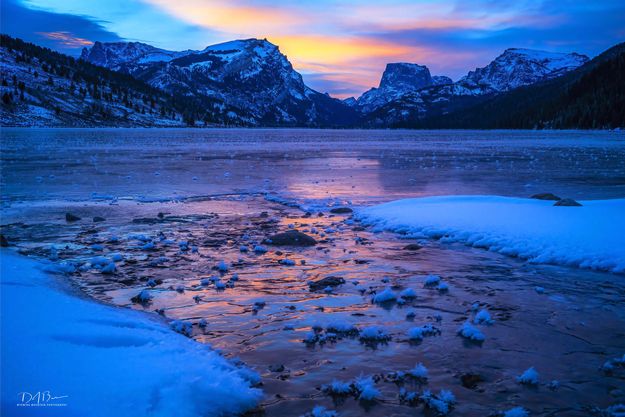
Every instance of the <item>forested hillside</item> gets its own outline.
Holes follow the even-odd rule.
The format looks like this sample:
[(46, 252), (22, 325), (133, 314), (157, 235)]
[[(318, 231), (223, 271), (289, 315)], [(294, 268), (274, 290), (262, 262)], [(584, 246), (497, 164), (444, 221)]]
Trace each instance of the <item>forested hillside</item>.
[(0, 108), (2, 124), (7, 126), (182, 126), (195, 124), (227, 124), (227, 109), (221, 102), (175, 97), (134, 78), (128, 75), (106, 69), (2, 34), (0, 40), (0, 58), (1, 80), (0, 94), (2, 101)]
[(621, 43), (603, 53), (579, 68), (561, 77), (526, 87), (522, 87), (494, 97), (471, 107), (442, 116), (414, 123), (406, 123), (403, 127), (436, 128), (487, 128), (540, 129), (544, 128), (559, 129), (599, 129), (625, 127), (625, 43)]

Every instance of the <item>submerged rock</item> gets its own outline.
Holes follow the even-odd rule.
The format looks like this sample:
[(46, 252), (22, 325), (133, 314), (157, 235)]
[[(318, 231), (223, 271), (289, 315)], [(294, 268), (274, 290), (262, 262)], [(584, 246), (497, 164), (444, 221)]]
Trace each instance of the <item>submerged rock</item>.
[(337, 207), (330, 210), (330, 213), (337, 214), (348, 214), (353, 212), (353, 210), (351, 208), (347, 207)]
[(484, 382), (484, 378), (479, 374), (473, 373), (466, 373), (460, 376), (462, 386), (469, 389), (475, 389), (479, 386), (477, 385), (481, 382)]
[(414, 243), (410, 244), (409, 244), (403, 247), (404, 250), (411, 251), (416, 251), (421, 249), (422, 247), (421, 245)]
[(98, 222), (102, 222), (106, 220), (105, 218), (99, 216), (95, 216), (94, 218), (93, 216), (93, 221), (94, 223)]
[(75, 215), (71, 213), (66, 213), (65, 218), (67, 222), (73, 222), (81, 220), (81, 217)]
[(275, 372), (275, 373), (279, 372), (283, 372), (285, 369), (284, 365), (282, 364), (273, 364), (268, 367), (268, 368), (270, 372)]
[(562, 199), (561, 198), (551, 193), (540, 193), (538, 194), (534, 194), (529, 198), (541, 200), (558, 201)]
[(0, 247), (7, 247), (9, 246), (9, 242), (8, 241), (4, 235), (0, 234)]
[(317, 244), (316, 240), (310, 236), (304, 233), (294, 230), (289, 230), (289, 231), (276, 234), (266, 239), (265, 239), (264, 243), (271, 244), (277, 246), (313, 246)]
[(583, 205), (573, 199), (567, 198), (566, 199), (562, 199), (558, 201), (553, 205), (555, 206), (581, 206)]
[(328, 287), (335, 287), (344, 284), (345, 280), (341, 277), (333, 276), (329, 276), (322, 279), (315, 281), (309, 282), (309, 287), (310, 291), (318, 291), (323, 290)]

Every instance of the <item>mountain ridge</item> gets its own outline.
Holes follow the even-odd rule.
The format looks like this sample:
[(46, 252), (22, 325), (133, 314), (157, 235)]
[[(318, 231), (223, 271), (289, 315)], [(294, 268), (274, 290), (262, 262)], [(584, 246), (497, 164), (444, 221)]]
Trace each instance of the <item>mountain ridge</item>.
[(302, 77), (275, 45), (265, 39), (250, 38), (211, 45), (200, 51), (165, 51), (145, 44), (133, 45), (130, 52), (125, 55), (118, 53), (127, 51), (116, 43), (98, 43), (90, 48), (83, 50), (82, 59), (127, 73), (165, 91), (186, 96), (203, 96), (219, 100), (229, 105), (247, 111), (255, 125), (315, 126), (350, 125), (356, 121), (357, 114), (341, 101), (318, 92), (305, 85)]
[[(620, 92), (617, 71), (621, 67), (605, 67), (606, 57), (622, 55), (617, 46), (590, 61), (586, 56), (575, 53), (557, 53), (519, 48), (508, 48), (486, 66), (477, 68), (455, 82), (448, 77), (431, 74), (427, 66), (408, 62), (388, 63), (378, 85), (359, 97), (340, 100), (318, 92), (309, 87), (278, 47), (265, 39), (241, 39), (208, 46), (201, 50), (170, 51), (139, 42), (94, 43), (91, 48), (85, 48), (79, 60), (2, 35), (1, 65), (11, 71), (17, 71), (38, 87), (26, 89), (28, 106), (20, 105), (17, 85), (10, 86), (4, 79), (2, 93), (8, 96), (2, 108), (2, 125), (28, 125), (28, 112), (33, 113), (33, 120), (40, 120), (36, 113), (48, 113), (49, 125), (102, 125), (118, 123), (123, 126), (169, 125), (299, 127), (403, 127), (420, 128), (424, 127), (483, 126), (478, 123), (468, 121), (467, 117), (486, 119), (483, 114), (500, 114), (494, 104), (530, 115), (532, 103), (524, 94), (543, 104), (551, 99), (543, 94), (528, 93), (535, 86), (547, 85), (550, 96), (563, 97), (570, 92), (570, 74), (591, 73), (588, 69), (603, 65), (602, 74), (589, 81), (607, 102), (618, 102)], [(148, 108), (117, 93), (123, 89), (118, 82), (124, 82), (142, 91), (151, 91), (155, 97), (146, 99), (157, 104)], [(79, 100), (65, 90), (74, 88), (71, 79), (72, 71), (86, 74), (91, 81), (81, 84), (83, 98)], [(86, 101), (107, 117), (94, 119), (74, 110), (84, 108)], [(583, 126), (614, 126), (594, 114), (584, 117)], [(54, 78), (51, 86), (27, 75), (45, 69), (46, 75)], [(551, 122), (542, 120), (531, 126), (542, 128), (570, 126), (572, 122)], [(56, 111), (55, 100), (61, 103), (63, 117), (55, 119), (51, 113)], [(91, 77), (92, 72), (105, 78), (103, 95), (98, 80)], [(155, 116), (155, 110), (162, 106), (167, 108), (164, 119)], [(516, 97), (523, 105), (514, 106), (507, 97)], [(584, 103), (594, 99), (584, 90)], [(611, 85), (616, 94), (606, 91), (605, 85)], [(564, 109), (568, 104), (560, 98), (560, 104)], [(142, 100), (145, 94), (131, 93)], [(603, 106), (603, 113), (614, 113)], [(599, 106), (593, 102), (586, 107)], [(497, 121), (496, 126), (507, 125)]]

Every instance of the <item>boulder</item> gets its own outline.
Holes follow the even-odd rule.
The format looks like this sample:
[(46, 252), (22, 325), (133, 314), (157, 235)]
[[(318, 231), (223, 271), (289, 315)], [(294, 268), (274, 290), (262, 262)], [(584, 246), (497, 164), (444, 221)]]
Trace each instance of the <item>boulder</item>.
[(65, 218), (67, 222), (73, 222), (81, 220), (81, 217), (75, 215), (71, 213), (66, 213)]
[(337, 208), (332, 208), (330, 211), (330, 213), (337, 214), (348, 214), (353, 212), (353, 210), (351, 208), (347, 207), (335, 207)]
[(562, 199), (558, 201), (553, 205), (555, 206), (581, 206), (583, 205), (574, 200), (569, 198), (565, 198), (567, 199)]
[(561, 198), (551, 193), (540, 193), (538, 194), (533, 195), (529, 198), (541, 200), (557, 201), (561, 200)]
[(475, 389), (477, 388), (479, 383), (484, 382), (484, 378), (481, 375), (473, 373), (468, 373), (461, 375), (461, 383), (463, 387), (470, 389)]
[(403, 247), (404, 250), (411, 251), (416, 251), (421, 249), (423, 247), (420, 245), (415, 243), (411, 243)]
[(277, 246), (313, 246), (317, 244), (317, 241), (312, 237), (308, 235), (298, 231), (294, 230), (290, 230), (285, 232), (275, 234), (264, 240), (264, 244), (265, 243)]
[(95, 216), (94, 218), (93, 216), (93, 221), (94, 223), (98, 222), (102, 222), (106, 220), (105, 218), (99, 216)]
[(0, 247), (7, 247), (9, 246), (9, 242), (8, 241), (4, 235), (0, 234)]
[(323, 290), (327, 287), (335, 287), (344, 284), (345, 280), (341, 277), (333, 276), (329, 276), (318, 280), (309, 282), (309, 287), (310, 291), (319, 291)]

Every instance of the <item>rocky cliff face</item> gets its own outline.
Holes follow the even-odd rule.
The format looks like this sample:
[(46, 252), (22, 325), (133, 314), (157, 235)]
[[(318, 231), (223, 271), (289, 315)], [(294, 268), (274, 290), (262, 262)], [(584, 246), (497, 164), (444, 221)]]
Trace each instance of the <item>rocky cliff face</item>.
[(426, 66), (410, 63), (388, 63), (383, 74), (378, 88), (373, 88), (364, 93), (357, 101), (357, 105), (361, 112), (366, 113), (373, 111), (387, 103), (403, 96), (434, 84), (434, 80)]
[(141, 80), (173, 94), (214, 98), (239, 109), (257, 125), (299, 125), (303, 126), (342, 125), (352, 123), (356, 116), (352, 109), (340, 101), (315, 91), (305, 85), (301, 76), (276, 46), (266, 40), (248, 39), (228, 42), (208, 47), (201, 51), (166, 51), (143, 44), (97, 43), (92, 47), (83, 51), (82, 59), (109, 68), (128, 73)]

